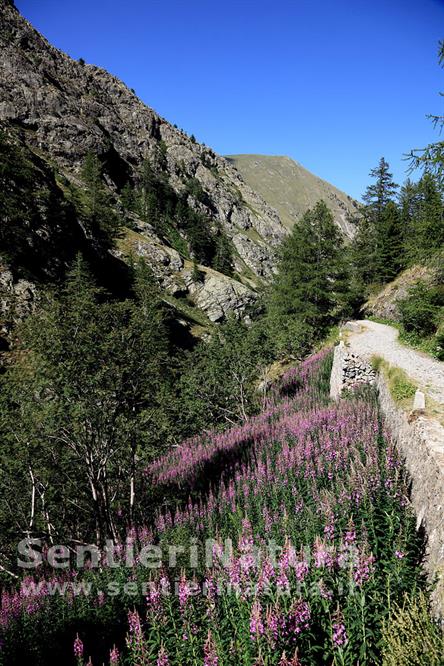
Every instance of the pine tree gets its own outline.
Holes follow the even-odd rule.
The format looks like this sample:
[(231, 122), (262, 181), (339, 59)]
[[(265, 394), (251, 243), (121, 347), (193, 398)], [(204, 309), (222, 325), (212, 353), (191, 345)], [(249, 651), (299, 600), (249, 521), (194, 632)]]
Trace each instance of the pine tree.
[(381, 217), (380, 228), (381, 237), (379, 263), (379, 277), (382, 282), (388, 282), (394, 279), (396, 276), (405, 265), (404, 244), (404, 238), (402, 220), (398, 207), (393, 201), (389, 201), (385, 207)]
[(393, 201), (398, 187), (393, 181), (393, 177), (389, 170), (389, 165), (383, 156), (381, 158), (377, 167), (371, 170), (369, 175), (377, 181), (373, 184), (368, 186), (364, 195), (363, 200), (367, 207), (367, 209), (377, 220), (382, 214), (389, 201)]
[(411, 222), (411, 230), (408, 241), (407, 252), (410, 261), (420, 260), (429, 256), (433, 251), (438, 249), (444, 245), (444, 204), (442, 194), (438, 186), (436, 178), (430, 173), (425, 173), (417, 185), (417, 193), (413, 209), (413, 218)]
[(267, 319), (271, 337), (278, 353), (291, 353), (298, 356), (309, 350), (314, 340), (322, 336), (331, 324), (338, 319), (346, 306), (346, 297), (347, 291), (343, 239), (326, 204), (321, 201), (312, 209), (308, 211), (294, 227), (289, 237), (284, 242), (281, 250), (278, 272), (267, 299)]
[(408, 179), (407, 179), (401, 188), (398, 199), (401, 222), (404, 232), (404, 245), (405, 261), (407, 262), (409, 258), (409, 247), (413, 246), (415, 237), (414, 225), (414, 221), (416, 214), (419, 195), (418, 188), (418, 184)]
[(355, 269), (363, 285), (384, 282), (393, 278), (404, 263), (402, 256), (403, 250), (403, 228), (397, 207), (395, 203), (395, 198), (398, 186), (394, 183), (387, 161), (382, 157), (377, 167), (370, 172), (370, 176), (375, 179), (374, 183), (369, 185), (363, 197), (365, 204), (362, 217), (354, 245), (354, 259)]
[(211, 263), (213, 268), (217, 271), (229, 276), (233, 276), (232, 250), (231, 243), (221, 228), (220, 228), (216, 236), (215, 243), (215, 253)]
[(121, 218), (116, 212), (113, 206), (111, 198), (102, 180), (102, 166), (99, 159), (95, 154), (89, 153), (86, 157), (82, 169), (81, 174), (85, 187), (82, 200), (80, 206), (84, 219), (90, 233), (101, 243), (102, 247), (108, 248), (113, 246), (116, 239), (120, 236), (123, 222)]

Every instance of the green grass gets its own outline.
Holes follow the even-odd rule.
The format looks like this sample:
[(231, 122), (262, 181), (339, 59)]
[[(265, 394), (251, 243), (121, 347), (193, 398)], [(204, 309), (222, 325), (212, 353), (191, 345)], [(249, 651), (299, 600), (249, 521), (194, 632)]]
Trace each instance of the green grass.
[(204, 329), (208, 332), (214, 329), (214, 325), (206, 316), (202, 311), (192, 305), (184, 299), (177, 298), (168, 293), (164, 292), (162, 297), (165, 303), (166, 303), (172, 307), (185, 318)]
[(411, 407), (411, 402), (415, 394), (417, 387), (403, 370), (395, 366), (390, 365), (386, 360), (379, 356), (372, 356), (372, 366), (374, 370), (384, 375), (387, 380), (388, 387), (392, 396), (397, 403), (404, 407)]
[(290, 229), (301, 216), (320, 199), (324, 199), (332, 209), (334, 214), (338, 218), (344, 212), (339, 203), (340, 201), (350, 213), (356, 211), (353, 201), (344, 193), (340, 191), (328, 182), (322, 180), (288, 157), (280, 156), (250, 155), (230, 155), (225, 157), (238, 169), (245, 181), (269, 203), (272, 207), (276, 209), (284, 225)]

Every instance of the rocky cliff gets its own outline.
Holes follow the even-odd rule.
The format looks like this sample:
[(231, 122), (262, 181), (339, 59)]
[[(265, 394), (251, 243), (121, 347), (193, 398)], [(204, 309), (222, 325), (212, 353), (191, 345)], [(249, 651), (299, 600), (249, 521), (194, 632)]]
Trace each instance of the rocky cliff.
[[(86, 156), (91, 153), (97, 154), (103, 167), (104, 178), (117, 206), (124, 187), (135, 183), (143, 163), (149, 162), (155, 172), (159, 167), (159, 154), (162, 158), (162, 174), (168, 185), (207, 221), (208, 233), (221, 228), (232, 248), (233, 270), (230, 275), (221, 275), (216, 271), (202, 270), (203, 283), (193, 288), (189, 276), (189, 262), (194, 256), (187, 251), (187, 238), (182, 232), (185, 252), (179, 253), (159, 236), (149, 221), (133, 220), (130, 242), (122, 243), (117, 255), (124, 258), (126, 248), (145, 257), (151, 264), (166, 290), (196, 302), (214, 320), (220, 320), (231, 308), (239, 312), (245, 303), (254, 299), (254, 288), (272, 275), (274, 263), (274, 249), (287, 232), (277, 212), (249, 187), (230, 163), (173, 126), (140, 101), (134, 93), (115, 77), (96, 66), (75, 61), (54, 47), (27, 22), (11, 4), (3, 1), (0, 6), (0, 121), (3, 132), (18, 142), (74, 185), (80, 186), (79, 173)], [(198, 184), (199, 196), (187, 191), (190, 182)]]

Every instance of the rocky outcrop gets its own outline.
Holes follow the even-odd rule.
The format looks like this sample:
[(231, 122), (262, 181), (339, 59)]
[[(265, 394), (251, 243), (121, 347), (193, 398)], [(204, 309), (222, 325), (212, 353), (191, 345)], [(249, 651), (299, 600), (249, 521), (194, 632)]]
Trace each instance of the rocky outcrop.
[(190, 293), (196, 305), (205, 312), (210, 321), (215, 322), (223, 320), (230, 312), (239, 318), (243, 316), (246, 308), (254, 302), (256, 297), (254, 292), (244, 285), (223, 275), (214, 271), (208, 271), (205, 275), (204, 283), (192, 282), (189, 287)]
[(394, 321), (398, 321), (400, 318), (398, 303), (402, 300), (407, 297), (409, 289), (413, 287), (418, 281), (423, 281), (427, 284), (432, 284), (436, 276), (437, 270), (430, 266), (426, 266), (416, 265), (404, 271), (394, 280), (385, 286), (376, 294), (369, 298), (363, 308), (364, 312), (380, 318)]
[(9, 336), (12, 326), (27, 317), (33, 310), (37, 302), (37, 291), (35, 285), (27, 280), (21, 279), (15, 280), (11, 271), (4, 266), (0, 266), (0, 337), (6, 340)]
[[(99, 67), (75, 61), (48, 43), (10, 4), (3, 2), (0, 7), (0, 86), (0, 122), (24, 128), (25, 140), (32, 150), (49, 157), (72, 182), (79, 184), (79, 171), (86, 155), (91, 152), (100, 156), (108, 186), (116, 199), (125, 184), (133, 182), (144, 160), (149, 160), (155, 170), (162, 164), (162, 173), (177, 194), (183, 193), (191, 179), (195, 179), (203, 191), (198, 201), (189, 196), (189, 203), (207, 217), (210, 229), (220, 225), (233, 244), (240, 259), (239, 269), (248, 269), (250, 278), (267, 279), (273, 274), (274, 248), (287, 233), (276, 211), (248, 186), (230, 163), (173, 126), (144, 104), (119, 80)], [(146, 239), (137, 252), (152, 263), (155, 270), (162, 265), (161, 277), (174, 284), (174, 273), (181, 269), (179, 256), (149, 229), (139, 231)], [(242, 292), (244, 288), (230, 283), (232, 291)], [(197, 303), (207, 302), (203, 296)], [(216, 282), (213, 278), (207, 290)]]

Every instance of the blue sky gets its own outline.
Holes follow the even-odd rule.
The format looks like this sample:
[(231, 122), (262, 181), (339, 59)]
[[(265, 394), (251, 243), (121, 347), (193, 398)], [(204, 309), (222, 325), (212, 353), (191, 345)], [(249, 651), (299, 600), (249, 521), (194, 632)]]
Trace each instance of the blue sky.
[(62, 0), (16, 0), (17, 7), (50, 41), (70, 55), (104, 67), (135, 89), (141, 99), (170, 121), (223, 154), (238, 153), (284, 154), (289, 156), (357, 198), (369, 183), (368, 172), (384, 154), (398, 182), (405, 178), (404, 152), (439, 138), (425, 114), (444, 113), (444, 99), (437, 94), (444, 89), (444, 73), (437, 64), (437, 41), (444, 38), (444, 0), (167, 0)]

